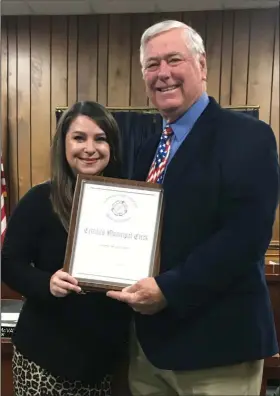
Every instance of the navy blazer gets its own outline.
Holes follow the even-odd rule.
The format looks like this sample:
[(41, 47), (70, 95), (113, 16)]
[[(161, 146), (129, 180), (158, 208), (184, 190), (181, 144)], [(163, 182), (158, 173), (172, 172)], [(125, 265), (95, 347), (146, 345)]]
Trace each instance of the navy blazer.
[[(161, 244), (161, 264), (160, 275), (155, 278), (167, 301), (167, 308), (152, 316), (135, 313), (136, 332), (144, 352), (152, 364), (160, 369), (179, 370), (194, 370), (265, 358), (278, 352), (274, 322), (264, 268), (264, 257), (272, 236), (272, 229), (278, 202), (279, 184), (279, 167), (276, 142), (273, 131), (267, 124), (244, 114), (221, 108), (211, 96), (210, 102), (170, 162), (163, 183), (165, 203)], [(142, 149), (136, 165), (134, 179), (145, 181), (159, 141), (159, 136), (153, 136)]]

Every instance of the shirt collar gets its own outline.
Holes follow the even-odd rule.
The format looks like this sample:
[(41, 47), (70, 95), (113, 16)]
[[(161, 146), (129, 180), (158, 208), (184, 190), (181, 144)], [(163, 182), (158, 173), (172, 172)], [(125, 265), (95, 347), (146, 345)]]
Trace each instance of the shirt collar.
[[(190, 131), (197, 120), (207, 106), (209, 102), (209, 98), (206, 92), (204, 92), (197, 101), (178, 119), (174, 122), (169, 124), (173, 131), (175, 136), (176, 140), (180, 141), (184, 139), (189, 131)], [(167, 123), (165, 119), (163, 119), (163, 128), (165, 128)]]

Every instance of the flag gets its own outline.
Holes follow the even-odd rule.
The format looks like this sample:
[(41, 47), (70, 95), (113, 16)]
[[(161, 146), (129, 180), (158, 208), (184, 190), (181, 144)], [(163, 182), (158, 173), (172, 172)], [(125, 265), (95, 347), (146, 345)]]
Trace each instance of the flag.
[(1, 247), (3, 243), (6, 230), (6, 223), (7, 219), (6, 219), (5, 198), (7, 194), (6, 184), (4, 172), (2, 156), (1, 157)]

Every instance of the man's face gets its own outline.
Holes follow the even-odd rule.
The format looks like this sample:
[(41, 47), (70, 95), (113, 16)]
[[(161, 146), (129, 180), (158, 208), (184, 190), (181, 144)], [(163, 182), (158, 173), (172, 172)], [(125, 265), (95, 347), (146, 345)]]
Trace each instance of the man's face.
[(205, 84), (207, 72), (205, 55), (200, 55), (198, 59), (186, 45), (186, 41), (183, 35), (183, 30), (177, 28), (160, 34), (148, 41), (144, 49), (143, 74), (147, 93), (154, 105), (168, 121), (173, 121), (184, 113), (201, 95), (205, 89)]

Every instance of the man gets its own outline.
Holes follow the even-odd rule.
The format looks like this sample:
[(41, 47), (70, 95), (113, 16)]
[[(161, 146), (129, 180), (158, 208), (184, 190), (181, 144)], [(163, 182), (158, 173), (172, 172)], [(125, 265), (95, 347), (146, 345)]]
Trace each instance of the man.
[(270, 127), (263, 122), (243, 114), (223, 109), (206, 92), (207, 66), (203, 41), (195, 31), (181, 22), (165, 21), (149, 28), (142, 36), (140, 52), (143, 74), (148, 95), (164, 118), (164, 131), (161, 138), (154, 136), (147, 142), (137, 162), (135, 178), (163, 184), (165, 205), (161, 243), (161, 267), (159, 276), (142, 280), (120, 292), (109, 291), (107, 295), (129, 304), (135, 311), (135, 336), (132, 343), (129, 378), (131, 391), (134, 396), (216, 395), (259, 395), (263, 368), (263, 359), (278, 352), (274, 323), (264, 271), (264, 256), (270, 242), (278, 199), (279, 181), (279, 169), (275, 137)]

